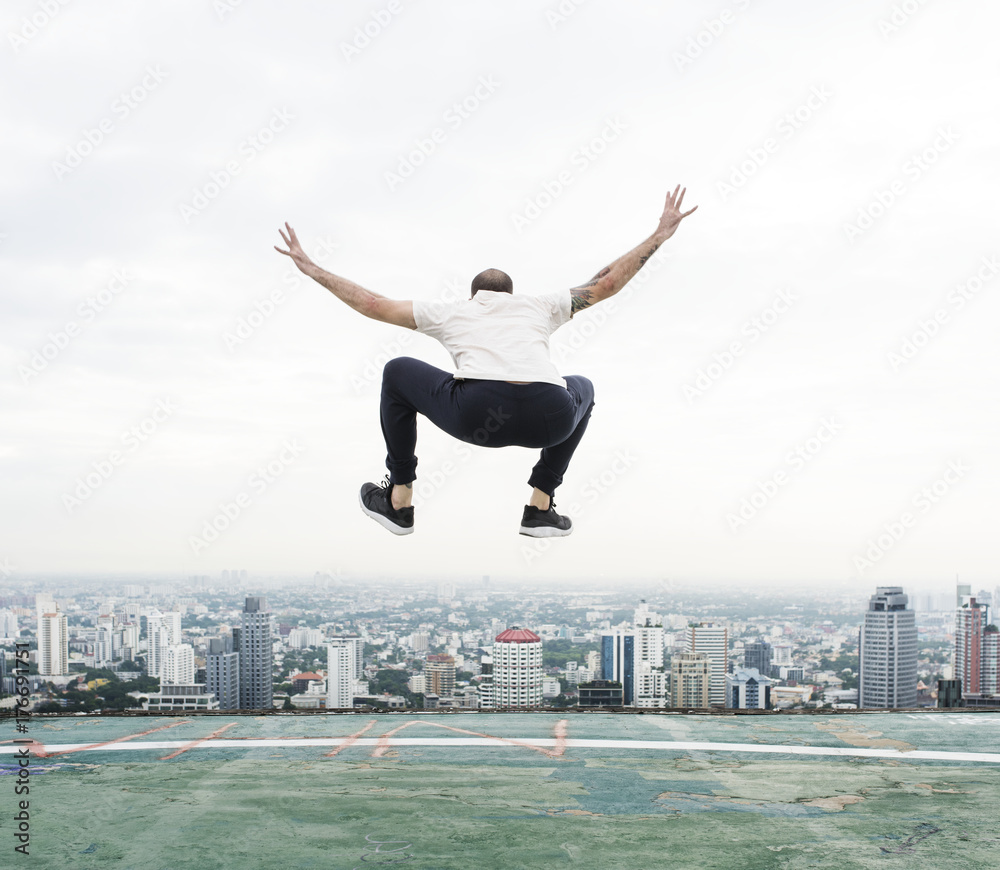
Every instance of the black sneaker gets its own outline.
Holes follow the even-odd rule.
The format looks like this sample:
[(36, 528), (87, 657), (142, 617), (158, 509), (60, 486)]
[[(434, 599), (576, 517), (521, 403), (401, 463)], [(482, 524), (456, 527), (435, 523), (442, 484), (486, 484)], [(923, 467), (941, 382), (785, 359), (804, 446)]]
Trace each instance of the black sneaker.
[(565, 536), (572, 533), (572, 521), (568, 517), (560, 515), (554, 510), (555, 504), (550, 500), (550, 508), (544, 511), (534, 506), (525, 506), (519, 533), (526, 536), (539, 537)]
[(363, 512), (394, 534), (399, 535), (413, 534), (414, 528), (414, 510), (412, 506), (396, 509), (392, 508), (391, 495), (393, 486), (387, 476), (384, 482), (380, 485), (368, 482), (363, 485), (358, 496)]

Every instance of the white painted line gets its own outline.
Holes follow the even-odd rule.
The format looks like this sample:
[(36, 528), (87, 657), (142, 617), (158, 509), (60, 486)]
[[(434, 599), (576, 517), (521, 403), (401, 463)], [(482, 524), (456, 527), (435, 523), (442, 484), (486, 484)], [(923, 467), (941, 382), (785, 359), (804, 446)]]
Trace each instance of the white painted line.
[[(903, 760), (924, 760), (1000, 764), (1000, 753), (884, 749), (870, 748), (676, 741), (589, 739), (571, 739), (563, 742), (567, 749), (617, 749), (630, 751), (699, 752), (714, 752), (881, 758)], [(456, 747), (478, 747), (513, 750), (532, 747), (545, 748), (556, 746), (557, 739), (504, 736), (505, 741), (518, 741), (522, 746), (501, 742), (497, 737), (485, 738), (396, 738), (363, 737), (354, 740), (350, 748), (383, 746)], [(262, 738), (236, 739), (216, 738), (191, 747), (192, 751), (208, 748), (214, 749), (315, 747), (334, 747), (342, 745), (351, 738)], [(191, 741), (151, 741), (134, 740), (101, 746), (90, 743), (66, 744), (45, 744), (44, 751), (49, 754), (78, 751), (91, 752), (133, 752), (145, 750), (177, 749), (189, 745)], [(21, 747), (10, 745), (0, 745), (0, 754), (14, 754)]]

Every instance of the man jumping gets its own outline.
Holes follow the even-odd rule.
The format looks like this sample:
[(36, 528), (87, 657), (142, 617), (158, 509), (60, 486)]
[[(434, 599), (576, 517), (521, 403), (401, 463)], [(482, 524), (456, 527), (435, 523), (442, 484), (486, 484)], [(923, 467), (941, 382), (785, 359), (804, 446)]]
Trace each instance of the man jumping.
[(470, 299), (452, 303), (392, 300), (319, 268), (304, 252), (290, 224), (278, 231), (289, 250), (274, 249), (290, 257), (298, 268), (357, 311), (370, 318), (425, 333), (439, 340), (451, 355), (457, 370), (453, 375), (408, 356), (391, 360), (384, 366), (380, 412), (381, 425), (387, 448), (387, 478), (384, 484), (365, 483), (360, 492), (361, 510), (397, 536), (413, 533), (412, 483), (416, 478), (416, 420), (418, 412), (457, 440), (489, 447), (518, 446), (542, 449), (527, 483), (533, 490), (522, 517), (519, 533), (536, 537), (565, 536), (572, 532), (572, 520), (555, 512), (553, 496), (587, 427), (594, 401), (592, 381), (582, 376), (560, 377), (550, 358), (549, 336), (578, 312), (616, 294), (675, 231), (682, 219), (697, 210), (680, 211), (685, 192), (679, 185), (668, 196), (655, 233), (579, 287), (531, 297), (514, 296), (511, 277), (496, 269), (487, 269), (472, 280)]

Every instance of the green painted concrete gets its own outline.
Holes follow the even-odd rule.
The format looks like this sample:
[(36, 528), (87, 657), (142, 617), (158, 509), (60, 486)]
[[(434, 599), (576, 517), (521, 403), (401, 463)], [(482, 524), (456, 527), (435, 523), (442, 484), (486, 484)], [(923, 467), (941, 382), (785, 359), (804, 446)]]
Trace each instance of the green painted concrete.
[[(2, 866), (73, 868), (341, 868), (399, 866), (415, 870), (519, 868), (964, 868), (996, 867), (1000, 858), (1000, 765), (970, 762), (811, 757), (714, 751), (566, 748), (561, 756), (516, 746), (396, 746), (378, 757), (374, 746), (357, 744), (326, 758), (331, 746), (194, 747), (167, 761), (174, 749), (141, 748), (151, 740), (195, 741), (232, 722), (221, 738), (316, 738), (350, 736), (374, 721), (364, 738), (377, 737), (412, 721), (398, 736), (420, 738), (469, 737), (452, 729), (515, 739), (553, 736), (558, 721), (565, 720), (567, 737), (853, 747), (1000, 752), (1000, 714), (871, 714), (765, 717), (543, 714), (417, 716), (199, 717), (118, 745), (131, 747), (58, 754), (59, 745), (104, 742), (178, 722), (168, 718), (31, 720), (30, 735), (56, 754), (33, 760), (31, 786), (31, 856)], [(14, 854), (9, 812), (4, 811), (0, 835), (6, 855)], [(13, 780), (0, 780), (0, 808), (13, 807)], [(9, 773), (11, 755), (0, 759)]]

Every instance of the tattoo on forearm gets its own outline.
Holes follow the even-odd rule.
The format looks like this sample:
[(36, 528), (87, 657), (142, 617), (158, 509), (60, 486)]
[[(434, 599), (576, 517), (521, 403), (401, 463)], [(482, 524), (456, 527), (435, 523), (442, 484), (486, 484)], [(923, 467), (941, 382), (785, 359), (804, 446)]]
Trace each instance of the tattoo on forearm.
[[(595, 275), (589, 282), (571, 289), (571, 315), (595, 303), (595, 299), (591, 289), (597, 286), (601, 280), (608, 276), (612, 270), (611, 266), (606, 266)], [(660, 244), (656, 243), (651, 246), (647, 252), (640, 254), (636, 272), (653, 256)], [(628, 259), (635, 251), (615, 262), (622, 262), (624, 270), (629, 268)], [(618, 278), (625, 278), (619, 269)]]
[(590, 288), (596, 287), (603, 278), (610, 274), (612, 268), (608, 266), (602, 269), (588, 282), (575, 288), (571, 288), (571, 316), (577, 312), (590, 306), (595, 301)]
[(653, 245), (650, 249), (646, 254), (640, 256), (639, 263), (640, 270), (647, 260), (651, 258), (656, 251), (660, 245)]
[(571, 289), (571, 316), (577, 312), (590, 306), (594, 302), (590, 288), (596, 285), (597, 280), (593, 280), (585, 285)]

